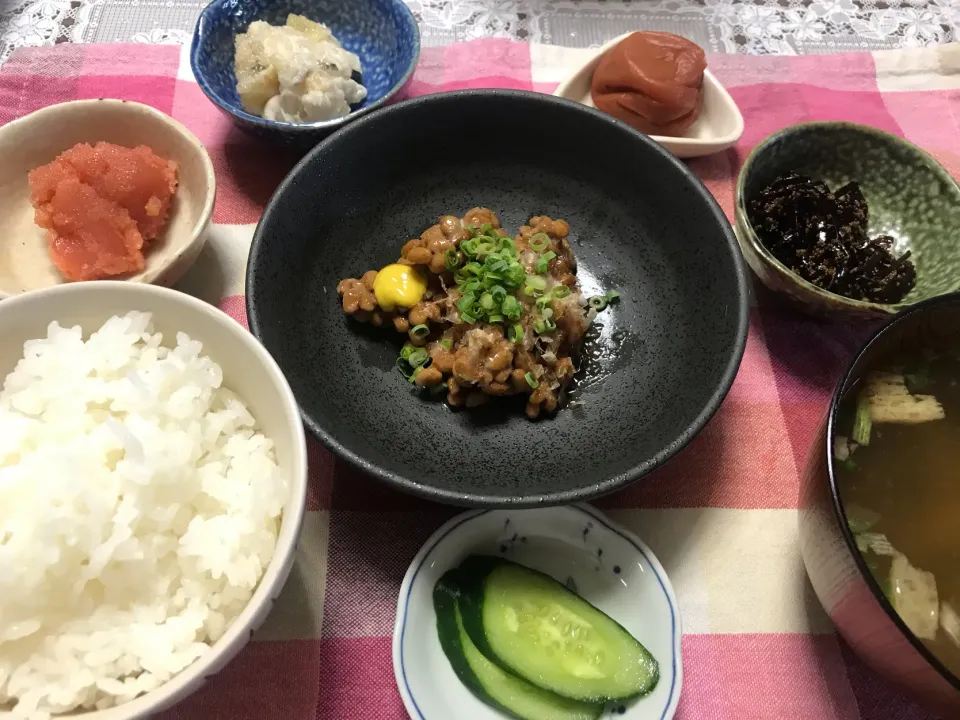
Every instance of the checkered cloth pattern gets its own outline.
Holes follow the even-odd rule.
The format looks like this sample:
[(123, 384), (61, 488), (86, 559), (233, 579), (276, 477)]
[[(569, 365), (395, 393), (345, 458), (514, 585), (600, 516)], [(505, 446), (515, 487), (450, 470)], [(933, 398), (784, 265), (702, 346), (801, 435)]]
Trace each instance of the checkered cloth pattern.
[[(840, 370), (870, 328), (825, 324), (794, 313), (758, 288), (753, 302), (746, 351), (737, 379), (717, 415), (687, 448), (661, 471), (595, 504), (643, 538), (655, 550), (671, 577), (684, 615), (684, 686), (678, 720), (927, 720), (931, 717), (861, 664), (833, 631), (807, 581), (798, 548), (796, 507), (800, 472)], [(245, 650), (198, 693), (162, 716), (167, 719), (392, 720), (405, 717), (391, 666), (391, 639), (397, 594), (404, 571), (423, 541), (456, 510), (404, 495), (357, 473), (312, 442), (308, 512), (295, 569), (272, 615)], [(244, 324), (244, 267), (254, 227), (270, 194), (295, 160), (239, 132), (205, 97), (193, 78), (185, 48), (143, 45), (64, 45), (17, 51), (0, 71), (0, 123), (53, 103), (81, 98), (116, 97), (148, 103), (184, 123), (204, 142), (213, 160), (218, 183), (213, 229), (204, 254), (178, 287), (216, 304)], [(735, 175), (749, 150), (771, 132), (800, 121), (841, 119), (873, 125), (907, 138), (930, 151), (955, 176), (960, 176), (960, 46), (846, 55), (784, 57), (712, 56), (709, 66), (743, 110), (747, 131), (733, 150), (689, 162), (732, 219)], [(425, 49), (409, 93), (415, 95), (462, 88), (505, 87), (549, 92), (589, 51), (490, 39)]]

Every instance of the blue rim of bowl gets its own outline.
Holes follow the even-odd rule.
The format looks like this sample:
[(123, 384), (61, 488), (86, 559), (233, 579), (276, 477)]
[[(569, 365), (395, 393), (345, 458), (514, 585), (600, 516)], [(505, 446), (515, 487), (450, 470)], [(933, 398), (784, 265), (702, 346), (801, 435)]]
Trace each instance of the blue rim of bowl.
[(836, 477), (836, 466), (833, 449), (833, 442), (837, 429), (837, 415), (845, 393), (855, 380), (853, 373), (859, 362), (881, 338), (914, 315), (935, 308), (940, 305), (953, 305), (960, 308), (960, 293), (953, 292), (917, 302), (895, 316), (874, 333), (859, 349), (849, 363), (836, 387), (829, 407), (825, 449), (821, 446), (820, 451), (826, 451), (828, 482), (832, 509), (840, 525), (840, 532), (863, 580), (885, 613), (902, 635), (939, 675), (955, 689), (960, 690), (960, 677), (952, 672), (916, 637), (893, 607), (857, 547), (855, 538), (849, 526)]
[(413, 13), (402, 0), (393, 0), (393, 4), (400, 8), (412, 29), (414, 44), (411, 62), (398, 82), (380, 99), (343, 117), (312, 123), (292, 123), (269, 120), (248, 113), (235, 107), (212, 89), (203, 75), (198, 72), (197, 58), (206, 23), (210, 21), (214, 6), (219, 5), (221, 0), (212, 0), (201, 13), (197, 21), (191, 41), (190, 58), (191, 72), (203, 92), (211, 102), (232, 116), (244, 122), (269, 130), (279, 130), (302, 134), (308, 134), (324, 129), (334, 130), (389, 103), (411, 80), (419, 61), (421, 46), (421, 38), (419, 26)]
[[(634, 534), (622, 527), (588, 505), (577, 503), (548, 509), (576, 511), (585, 514), (614, 534), (620, 536), (637, 550), (656, 578), (666, 598), (670, 609), (671, 635), (673, 642), (671, 663), (673, 669), (671, 687), (660, 720), (668, 720), (675, 715), (682, 687), (682, 622), (675, 593), (665, 570), (652, 550)], [(407, 680), (403, 652), (410, 596), (418, 575), (433, 551), (454, 531), (464, 524), (489, 513), (511, 511), (506, 508), (473, 510), (459, 515), (444, 523), (426, 542), (412, 562), (406, 573), (399, 593), (392, 647), (394, 674), (403, 699), (409, 698), (418, 716), (413, 720), (427, 720), (418, 705)]]
[[(746, 178), (760, 152), (773, 143), (799, 129), (834, 128), (843, 127), (902, 145), (923, 158), (931, 171), (960, 192), (960, 183), (927, 151), (908, 140), (871, 126), (845, 121), (808, 121), (794, 124), (773, 133), (765, 138), (752, 149), (741, 167), (736, 180), (734, 205), (736, 234), (738, 242), (750, 245), (764, 261), (776, 271), (778, 275), (791, 282), (806, 294), (811, 294), (853, 310), (890, 316), (924, 302), (928, 299), (888, 304), (877, 303), (851, 298), (828, 291), (804, 279), (781, 263), (763, 244), (750, 222), (746, 208), (745, 190)], [(960, 280), (956, 287), (941, 294), (948, 294), (960, 290)]]
[(342, 127), (310, 150), (284, 178), (266, 205), (255, 230), (248, 255), (245, 283), (245, 304), (250, 331), (262, 342), (262, 329), (256, 310), (257, 295), (252, 291), (257, 258), (264, 245), (263, 227), (266, 219), (274, 213), (282, 195), (314, 158), (351, 132), (359, 132), (365, 126), (418, 105), (451, 102), (463, 97), (507, 96), (562, 107), (591, 115), (597, 120), (614, 126), (660, 154), (681, 174), (686, 177), (695, 193), (707, 204), (727, 242), (738, 292), (737, 325), (731, 354), (709, 399), (674, 441), (649, 458), (629, 469), (596, 483), (557, 492), (511, 496), (485, 494), (447, 490), (424, 484), (402, 474), (382, 468), (347, 448), (301, 407), (301, 415), (310, 433), (336, 455), (364, 472), (414, 495), (438, 502), (463, 506), (516, 509), (562, 505), (591, 499), (612, 492), (644, 477), (663, 465), (691, 442), (714, 415), (732, 387), (745, 350), (749, 321), (749, 294), (745, 264), (739, 244), (732, 227), (716, 200), (690, 168), (674, 155), (654, 141), (625, 123), (595, 109), (571, 100), (531, 91), (492, 88), (452, 91), (421, 96), (397, 103)]

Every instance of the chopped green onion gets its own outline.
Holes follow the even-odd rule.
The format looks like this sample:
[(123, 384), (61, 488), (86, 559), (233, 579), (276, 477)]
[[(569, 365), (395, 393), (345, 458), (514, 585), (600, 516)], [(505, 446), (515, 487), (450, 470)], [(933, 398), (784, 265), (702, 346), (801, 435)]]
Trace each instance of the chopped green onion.
[(468, 292), (461, 297), (457, 304), (458, 311), (462, 312), (469, 312), (472, 308), (476, 300), (476, 296), (472, 292)]
[(551, 242), (549, 236), (544, 233), (536, 233), (530, 238), (529, 245), (531, 249), (537, 252), (541, 252), (549, 247)]
[(395, 364), (397, 368), (405, 378), (409, 378), (411, 374), (411, 370), (410, 366), (405, 359), (398, 357)]
[(517, 262), (511, 265), (505, 275), (504, 280), (508, 283), (507, 287), (510, 289), (518, 289), (526, 276), (526, 272), (521, 264)]
[(541, 311), (542, 318), (546, 320), (552, 318), (553, 314), (552, 308), (548, 307), (544, 307)]
[(537, 261), (536, 264), (536, 269), (538, 273), (543, 274), (547, 272), (548, 268), (548, 263), (552, 260), (557, 257), (556, 253), (551, 250), (543, 253)]
[(851, 458), (847, 458), (843, 463), (844, 468), (848, 471), (854, 471), (858, 467), (856, 462)]
[(493, 230), (493, 225), (489, 223), (485, 223), (480, 226), (481, 233), (485, 235), (489, 235)]
[(509, 338), (512, 342), (516, 343), (520, 343), (523, 339), (524, 334), (522, 326), (518, 323), (514, 323), (514, 324), (510, 326), (509, 333)]
[[(850, 530), (855, 534), (862, 534), (871, 530), (881, 519), (881, 514), (853, 503), (845, 503), (845, 513)], [(852, 458), (848, 458), (847, 462), (853, 462)]]
[(410, 330), (410, 334), (417, 339), (422, 339), (429, 335), (430, 330), (428, 326), (424, 324), (420, 324), (415, 326)]
[(531, 372), (526, 372), (524, 378), (528, 384), (531, 388), (536, 389), (539, 385), (539, 381), (535, 378)]
[(453, 345), (453, 341), (448, 338), (442, 338), (439, 343), (441, 347), (447, 350), (451, 349)]
[(501, 311), (507, 318), (516, 319), (520, 317), (522, 313), (522, 308), (516, 297), (509, 295), (503, 299), (501, 306)]
[(552, 289), (551, 293), (553, 298), (560, 299), (564, 298), (570, 295), (570, 288), (564, 285), (557, 285)]
[(476, 247), (476, 254), (478, 258), (488, 255), (496, 251), (496, 245), (487, 238), (484, 237), (482, 242), (479, 243)]
[[(519, 260), (514, 241), (508, 237), (502, 237), (488, 228), (483, 231), (491, 234), (479, 234), (461, 243), (459, 247), (466, 259), (466, 263), (455, 268), (454, 278), (461, 296), (456, 305), (462, 321), (470, 323), (486, 322), (495, 323), (518, 319), (522, 315), (523, 307), (513, 293), (523, 287), (525, 281), (529, 283), (528, 292), (535, 296), (540, 295), (546, 286), (546, 279), (528, 274)], [(464, 260), (458, 255), (457, 260)]]
[(543, 292), (546, 288), (546, 279), (540, 276), (534, 275), (527, 275), (525, 279), (525, 294), (532, 297), (537, 297), (543, 294)]
[(412, 367), (422, 367), (429, 359), (429, 355), (426, 350), (418, 348), (415, 352), (413, 352), (407, 360), (408, 364)]
[(409, 382), (414, 383), (422, 368), (418, 367), (416, 367), (408, 378)]
[(621, 295), (616, 291), (610, 291), (601, 296), (594, 296), (588, 299), (588, 304), (599, 312), (605, 309), (610, 303), (617, 302)]
[(547, 307), (548, 307), (553, 298), (550, 294), (537, 298), (535, 305), (538, 310), (542, 310)]
[(418, 349), (410, 343), (406, 343), (403, 347), (400, 352), (400, 357), (403, 361), (407, 361), (412, 353)]
[(467, 224), (463, 225), (463, 228), (472, 234), (476, 232), (476, 226), (469, 224)]
[(869, 446), (872, 427), (872, 419), (870, 414), (869, 403), (866, 396), (862, 394), (858, 402), (851, 438), (858, 445), (865, 446)]
[(551, 251), (547, 251), (542, 254), (536, 262), (536, 271), (541, 274), (545, 274), (548, 270), (548, 265), (550, 261), (557, 257), (555, 252)]
[(550, 318), (537, 320), (534, 326), (535, 331), (539, 334), (545, 334), (556, 329), (556, 323)]
[(475, 294), (480, 291), (482, 286), (480, 280), (474, 277), (471, 277), (464, 281), (460, 286), (461, 295), (471, 294)]
[(446, 251), (445, 256), (446, 269), (451, 271), (456, 269), (460, 264), (460, 258), (459, 254), (456, 250), (451, 248)]

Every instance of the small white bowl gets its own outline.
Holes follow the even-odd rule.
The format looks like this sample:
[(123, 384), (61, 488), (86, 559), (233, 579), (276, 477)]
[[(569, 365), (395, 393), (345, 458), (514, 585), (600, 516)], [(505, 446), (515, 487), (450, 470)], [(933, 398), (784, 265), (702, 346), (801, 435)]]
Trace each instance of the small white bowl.
[[(704, 71), (703, 90), (703, 107), (700, 115), (684, 137), (649, 136), (680, 158), (692, 158), (716, 153), (733, 146), (740, 138), (744, 130), (744, 119), (738, 107), (726, 90), (708, 69)], [(592, 107), (596, 107), (592, 99), (591, 86), (594, 71), (603, 55), (633, 33), (626, 33), (600, 47), (567, 79), (561, 83), (554, 92), (555, 96), (573, 100)]]
[[(246, 329), (220, 310), (189, 295), (161, 287), (118, 281), (92, 281), (66, 284), (17, 296), (0, 303), (0, 378), (10, 372), (23, 354), (24, 340), (46, 337), (48, 323), (56, 320), (63, 326), (81, 325), (86, 334), (99, 328), (108, 318), (134, 310), (152, 312), (154, 328), (164, 334), (164, 343), (174, 342), (177, 330), (186, 333), (203, 344), (203, 352), (223, 368), (223, 385), (235, 391), (247, 405), (265, 434), (274, 441), (276, 462), (289, 481), (289, 496), (286, 502), (275, 552), (247, 607), (206, 654), (162, 686), (127, 703), (104, 710), (76, 713), (69, 716), (89, 720), (127, 720), (149, 717), (186, 698), (223, 667), (240, 651), (270, 612), (291, 571), (306, 507), (307, 469), (305, 434), (296, 401), (285, 379), (272, 357)], [(11, 713), (0, 711), (0, 720), (14, 717)]]
[(671, 583), (659, 561), (642, 541), (586, 504), (528, 510), (476, 510), (455, 517), (432, 535), (411, 563), (400, 589), (393, 642), (393, 664), (399, 691), (412, 720), (499, 720), (506, 716), (477, 699), (457, 677), (440, 646), (432, 597), (435, 584), (443, 574), (473, 553), (498, 555), (543, 572), (559, 580), (621, 624), (651, 652), (660, 665), (660, 679), (654, 691), (643, 698), (609, 707), (614, 716), (626, 720), (670, 720), (676, 711), (682, 685), (680, 613)]
[(146, 267), (143, 272), (124, 279), (135, 282), (170, 285), (180, 278), (198, 257), (210, 226), (215, 195), (215, 178), (211, 159), (200, 141), (183, 125), (156, 109), (136, 102), (111, 99), (94, 99), (67, 102), (44, 108), (0, 127), (0, 254), (0, 299), (27, 291), (67, 283), (49, 258), (45, 231), (35, 224), (28, 180), (29, 171), (52, 161), (59, 154), (79, 143), (109, 142), (129, 147), (148, 145), (159, 155), (178, 164), (178, 189), (173, 199), (169, 218), (160, 236), (151, 243), (145, 254)]

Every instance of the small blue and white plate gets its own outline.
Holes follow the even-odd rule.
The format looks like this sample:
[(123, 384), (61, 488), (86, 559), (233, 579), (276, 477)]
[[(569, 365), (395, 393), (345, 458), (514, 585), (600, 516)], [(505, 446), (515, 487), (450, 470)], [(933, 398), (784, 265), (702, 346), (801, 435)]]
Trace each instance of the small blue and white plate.
[(529, 510), (476, 510), (459, 515), (440, 528), (424, 545), (408, 569), (400, 591), (393, 643), (393, 664), (400, 694), (412, 720), (497, 720), (506, 716), (477, 699), (456, 676), (439, 643), (432, 595), (435, 584), (446, 571), (458, 565), (466, 556), (477, 553), (498, 555), (553, 576), (621, 624), (651, 652), (660, 665), (660, 680), (653, 692), (643, 698), (607, 707), (605, 716), (633, 720), (670, 720), (676, 711), (681, 691), (681, 618), (674, 591), (659, 561), (642, 541), (589, 506), (577, 505)]

